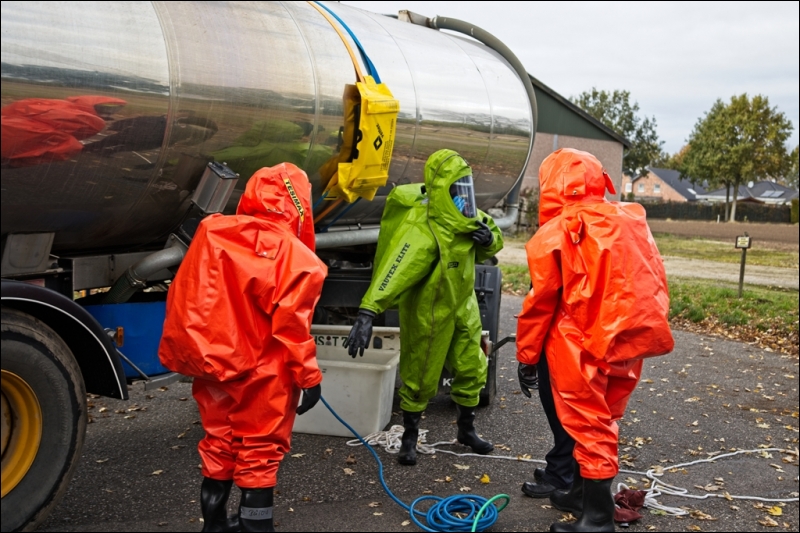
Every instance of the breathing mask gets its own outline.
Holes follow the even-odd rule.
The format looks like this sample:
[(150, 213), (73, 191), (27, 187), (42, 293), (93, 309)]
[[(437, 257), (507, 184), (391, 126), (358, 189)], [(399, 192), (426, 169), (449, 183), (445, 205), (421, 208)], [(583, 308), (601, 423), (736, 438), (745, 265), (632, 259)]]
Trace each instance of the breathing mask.
[(477, 216), (477, 212), (475, 200), (474, 189), (472, 175), (468, 175), (459, 179), (450, 186), (449, 191), (455, 205), (461, 214), (468, 218), (473, 218)]

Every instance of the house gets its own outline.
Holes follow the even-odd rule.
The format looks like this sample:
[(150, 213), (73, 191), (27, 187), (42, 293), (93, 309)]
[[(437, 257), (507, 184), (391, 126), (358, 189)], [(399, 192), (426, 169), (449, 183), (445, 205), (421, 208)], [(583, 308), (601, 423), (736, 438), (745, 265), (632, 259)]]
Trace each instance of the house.
[(622, 168), (624, 149), (630, 147), (629, 141), (542, 82), (530, 75), (538, 107), (538, 120), (533, 148), (520, 190), (538, 191), (538, 171), (544, 159), (554, 151), (561, 148), (572, 148), (589, 152), (596, 156), (603, 165), (613, 182), (618, 195), (606, 195), (609, 199), (616, 200), (621, 190)]
[[(768, 180), (756, 182), (751, 181), (738, 187), (737, 202), (750, 202), (777, 205), (789, 204), (793, 198), (798, 198), (798, 191)], [(726, 201), (726, 188), (724, 187), (719, 189), (698, 194), (698, 200), (714, 203)], [(732, 202), (733, 196), (733, 191), (731, 186), (729, 198)]]
[(694, 184), (686, 179), (682, 179), (680, 173), (674, 170), (661, 168), (647, 167), (648, 173), (641, 176), (632, 178), (624, 174), (622, 180), (622, 197), (626, 199), (631, 192), (638, 201), (661, 202), (665, 201), (680, 202), (697, 201), (701, 195), (706, 194), (706, 190), (701, 184)]

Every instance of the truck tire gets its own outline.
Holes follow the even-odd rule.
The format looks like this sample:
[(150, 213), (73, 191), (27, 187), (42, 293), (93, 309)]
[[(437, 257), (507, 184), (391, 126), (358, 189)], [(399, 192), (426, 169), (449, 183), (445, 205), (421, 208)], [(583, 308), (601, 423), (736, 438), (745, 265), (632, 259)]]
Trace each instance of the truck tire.
[(85, 387), (79, 366), (71, 351), (60, 337), (42, 321), (18, 310), (2, 307), (2, 352), (2, 531), (29, 531), (35, 529), (58, 503), (64, 494), (78, 462), (84, 440), (87, 421), (87, 413)]

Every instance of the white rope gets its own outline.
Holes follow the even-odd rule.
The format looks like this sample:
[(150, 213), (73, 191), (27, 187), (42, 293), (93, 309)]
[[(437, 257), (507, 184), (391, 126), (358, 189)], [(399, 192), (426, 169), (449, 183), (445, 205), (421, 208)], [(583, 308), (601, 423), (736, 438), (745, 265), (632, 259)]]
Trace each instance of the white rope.
[[(690, 514), (685, 509), (663, 505), (655, 499), (661, 496), (673, 496), (699, 500), (714, 498), (722, 498), (730, 500), (748, 500), (772, 503), (781, 503), (798, 502), (800, 498), (766, 498), (755, 496), (729, 495), (726, 491), (722, 494), (710, 493), (699, 495), (690, 493), (688, 489), (669, 484), (660, 479), (668, 470), (649, 469), (645, 472), (629, 470), (620, 470), (621, 473), (644, 476), (650, 480), (650, 486), (644, 490), (645, 494), (644, 507), (662, 511), (669, 515), (680, 516)], [(420, 429), (417, 445), (417, 453), (431, 455), (439, 453), (453, 455), (459, 457), (478, 457), (482, 458), (546, 464), (546, 461), (519, 456), (484, 455), (473, 453), (459, 453), (438, 448), (438, 446), (456, 444), (456, 440), (437, 442), (433, 444), (426, 444), (428, 429)], [(391, 454), (398, 454), (404, 427), (400, 425), (393, 425), (389, 430), (376, 432), (364, 437), (364, 440), (372, 446), (378, 446)], [(777, 448), (766, 448), (768, 449), (743, 450), (722, 454), (707, 458), (670, 466), (670, 471), (706, 463), (712, 463), (722, 459), (744, 454), (774, 452), (797, 455), (797, 451)], [(360, 446), (361, 442), (357, 439), (347, 441), (347, 446)], [(624, 483), (618, 483), (617, 491), (630, 488)]]

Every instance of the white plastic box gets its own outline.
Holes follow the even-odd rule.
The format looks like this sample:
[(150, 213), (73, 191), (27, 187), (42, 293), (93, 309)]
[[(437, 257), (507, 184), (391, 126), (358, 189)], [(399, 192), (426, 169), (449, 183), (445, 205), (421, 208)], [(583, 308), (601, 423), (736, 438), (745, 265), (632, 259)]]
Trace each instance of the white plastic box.
[[(341, 344), (349, 335), (352, 326), (313, 325), (310, 332), (317, 342), (317, 360), (323, 374), (322, 395), (335, 411), (362, 436), (383, 430), (390, 421), (396, 376), (400, 355), (399, 327), (374, 327), (369, 349), (365, 349), (363, 357), (352, 358)], [(353, 437), (352, 433), (336, 419), (320, 401), (313, 409), (295, 419), (293, 432), (348, 437)]]

